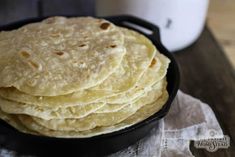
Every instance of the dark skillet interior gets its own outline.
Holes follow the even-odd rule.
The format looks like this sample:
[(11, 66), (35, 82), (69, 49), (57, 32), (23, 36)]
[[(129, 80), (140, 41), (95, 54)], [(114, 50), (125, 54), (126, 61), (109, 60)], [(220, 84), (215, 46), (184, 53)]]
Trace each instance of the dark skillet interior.
[[(152, 116), (145, 120), (128, 128), (122, 130), (107, 134), (97, 136), (89, 138), (70, 138), (70, 139), (36, 136), (22, 133), (16, 130), (3, 121), (0, 121), (0, 146), (17, 152), (20, 154), (32, 155), (41, 156), (53, 156), (51, 155), (60, 156), (100, 156), (112, 153), (127, 147), (133, 144), (148, 134), (151, 130), (153, 128), (158, 126), (158, 120), (166, 115), (174, 99), (176, 94), (179, 87), (179, 72), (177, 64), (173, 57), (161, 43), (160, 40), (159, 29), (154, 25), (148, 22), (138, 18), (131, 16), (116, 16), (112, 17), (104, 17), (108, 20), (116, 24), (116, 25), (125, 27), (133, 29), (143, 34), (149, 38), (154, 44), (160, 52), (167, 56), (171, 61), (167, 74), (168, 85), (167, 89), (169, 93), (169, 99), (161, 110)], [(13, 23), (9, 25), (0, 27), (0, 30), (11, 30), (16, 29), (26, 24), (43, 20), (45, 18), (33, 18), (35, 19), (30, 19)], [(141, 27), (151, 31), (151, 34), (147, 34), (143, 32), (138, 28)]]

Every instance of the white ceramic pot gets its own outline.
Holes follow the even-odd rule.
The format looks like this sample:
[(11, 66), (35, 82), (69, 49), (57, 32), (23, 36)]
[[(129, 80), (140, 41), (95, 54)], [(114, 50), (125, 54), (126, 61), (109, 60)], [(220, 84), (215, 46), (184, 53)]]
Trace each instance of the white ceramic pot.
[(153, 23), (154, 23), (160, 27), (161, 38), (162, 42), (170, 51), (174, 51), (182, 49), (188, 46), (194, 42), (199, 36), (203, 29), (206, 17), (209, 1), (210, 0), (96, 0), (96, 11), (98, 16), (104, 16), (115, 15), (128, 14), (132, 15), (148, 20)]

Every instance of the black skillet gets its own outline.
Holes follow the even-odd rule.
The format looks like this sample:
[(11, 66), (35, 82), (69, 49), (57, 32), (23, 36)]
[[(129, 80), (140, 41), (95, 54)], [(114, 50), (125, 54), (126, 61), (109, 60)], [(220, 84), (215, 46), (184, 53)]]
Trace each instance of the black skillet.
[[(167, 78), (168, 84), (167, 89), (169, 93), (169, 99), (161, 110), (152, 116), (145, 120), (139, 123), (125, 129), (118, 131), (110, 133), (89, 138), (71, 138), (69, 139), (38, 136), (27, 134), (22, 133), (16, 130), (3, 121), (0, 121), (0, 148), (5, 148), (16, 151), (20, 154), (28, 155), (45, 156), (74, 156), (78, 157), (85, 156), (99, 156), (106, 155), (111, 153), (116, 152), (129, 146), (133, 144), (142, 138), (149, 134), (152, 128), (157, 127), (159, 119), (163, 118), (167, 113), (176, 95), (177, 91), (179, 87), (179, 70), (176, 62), (174, 58), (170, 52), (161, 44), (160, 40), (160, 36), (158, 27), (144, 20), (131, 16), (115, 16), (111, 17), (105, 17), (105, 19), (109, 20), (117, 25), (133, 29), (143, 34), (151, 40), (160, 52), (167, 56), (171, 61), (167, 74)], [(45, 18), (34, 18), (32, 19), (24, 20), (0, 27), (0, 31), (5, 30), (11, 30), (16, 29), (26, 24), (43, 20)], [(143, 29), (147, 30), (152, 33), (145, 33), (142, 31)]]

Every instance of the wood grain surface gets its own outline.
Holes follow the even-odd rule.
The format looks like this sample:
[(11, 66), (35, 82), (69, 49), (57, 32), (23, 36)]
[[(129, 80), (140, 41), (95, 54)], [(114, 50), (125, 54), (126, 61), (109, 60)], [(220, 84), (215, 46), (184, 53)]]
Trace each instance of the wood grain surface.
[[(206, 27), (198, 40), (191, 46), (174, 54), (180, 66), (181, 72), (181, 90), (189, 94), (202, 100), (210, 105), (214, 111), (225, 134), (230, 136), (231, 140), (231, 147), (228, 149), (223, 149), (219, 150), (214, 153), (210, 153), (205, 150), (196, 149), (192, 144), (191, 149), (195, 157), (235, 157), (235, 151), (234, 141), (235, 137), (235, 72), (217, 41), (213, 36), (210, 30)], [(84, 0), (76, 1), (70, 0), (66, 1), (58, 0), (52, 0), (48, 1), (44, 0), (0, 0), (0, 24), (3, 24), (30, 17), (62, 14), (87, 15), (94, 15), (94, 0)]]
[(207, 22), (210, 28), (215, 36), (218, 40), (224, 50), (224, 51), (229, 59), (230, 62), (233, 66), (235, 71), (235, 0), (211, 0), (210, 3)]

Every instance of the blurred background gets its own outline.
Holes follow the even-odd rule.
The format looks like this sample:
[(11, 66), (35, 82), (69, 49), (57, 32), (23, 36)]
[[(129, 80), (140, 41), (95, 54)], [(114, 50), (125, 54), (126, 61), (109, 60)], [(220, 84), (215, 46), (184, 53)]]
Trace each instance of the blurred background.
[(207, 19), (207, 23), (212, 31), (214, 35), (219, 42), (222, 46), (230, 62), (233, 66), (234, 69), (235, 67), (235, 0), (211, 0), (210, 2), (208, 14)]
[(163, 43), (167, 48), (173, 52), (183, 49), (195, 42), (200, 35), (204, 27), (205, 21), (223, 49), (229, 61), (235, 69), (235, 0), (210, 0), (185, 0), (147, 0), (143, 2), (143, 0), (119, 0), (114, 3), (110, 0), (0, 0), (0, 25), (4, 25), (11, 22), (32, 17), (58, 15), (81, 15), (85, 16), (122, 14), (125, 13), (136, 15), (148, 20), (160, 26)]

